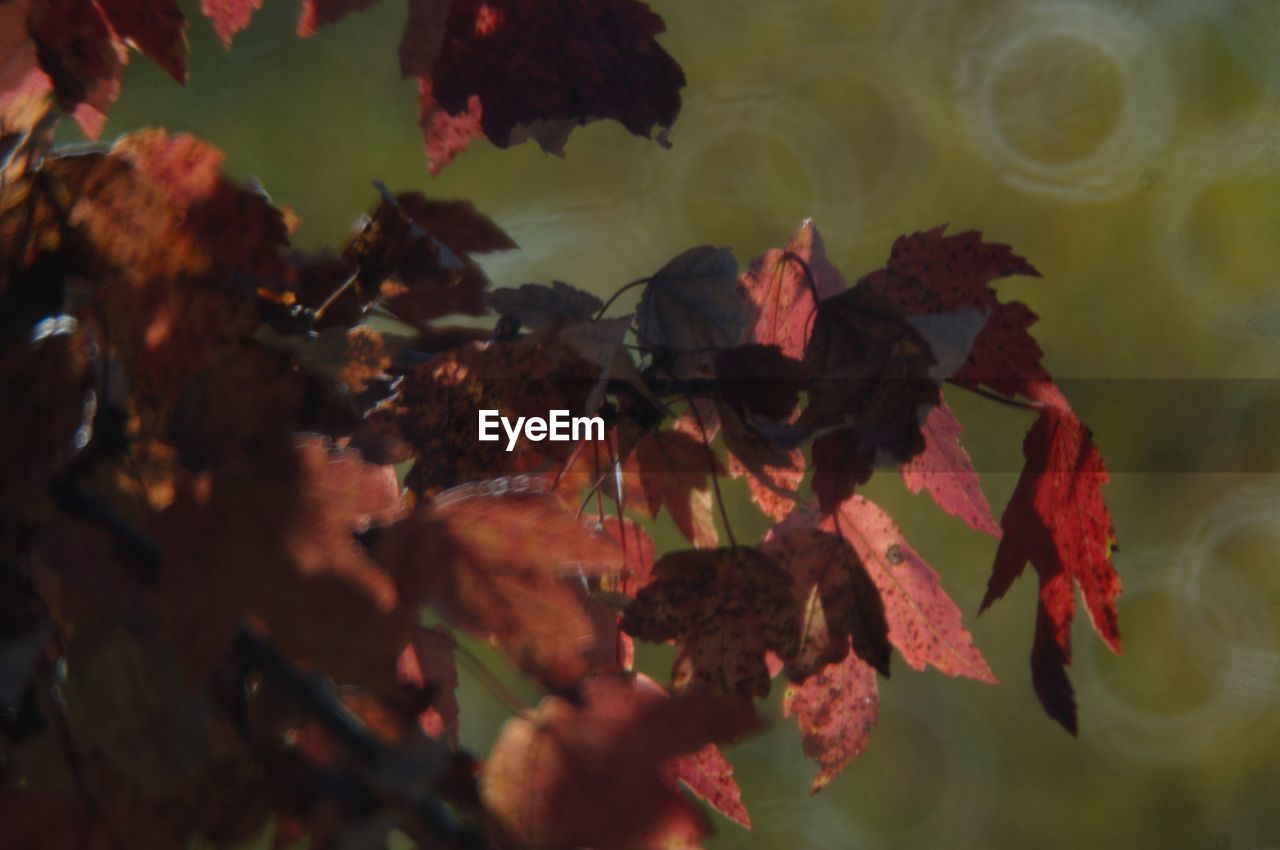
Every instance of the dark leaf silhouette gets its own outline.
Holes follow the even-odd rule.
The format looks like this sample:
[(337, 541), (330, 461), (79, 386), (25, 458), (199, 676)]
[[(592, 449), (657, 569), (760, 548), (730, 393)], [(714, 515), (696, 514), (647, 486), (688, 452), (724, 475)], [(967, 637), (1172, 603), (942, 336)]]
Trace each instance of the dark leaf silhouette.
[(760, 548), (790, 574), (799, 612), (799, 639), (792, 656), (782, 655), (788, 673), (795, 681), (802, 681), (827, 665), (842, 661), (852, 648), (859, 657), (884, 674), (888, 675), (890, 647), (884, 607), (879, 590), (852, 546), (839, 535), (813, 528), (797, 517), (796, 521), (784, 523), (771, 531)]
[(738, 279), (737, 262), (727, 249), (700, 245), (686, 251), (671, 260), (650, 278), (638, 307), (637, 329), (641, 346), (648, 352), (673, 361), (670, 371), (678, 377), (710, 375), (717, 350), (735, 346), (754, 317), (754, 309)]
[(677, 692), (695, 691), (748, 699), (769, 693), (769, 677), (763, 657), (768, 649), (785, 658), (795, 656), (799, 638), (797, 608), (789, 576), (771, 558), (751, 548), (679, 551), (665, 556), (654, 566), (654, 582), (642, 590), (624, 614), (623, 628), (634, 637), (649, 641), (678, 640), (679, 650), (673, 673), (673, 686)]
[(638, 0), (575, 0), (550, 6), (531, 0), (453, 0), (449, 3), (414, 0), (401, 49), (401, 72), (420, 81), (420, 118), (432, 171), (436, 173), (480, 134), (502, 148), (533, 138), (546, 151), (560, 154), (572, 128), (596, 119), (612, 118), (637, 135), (651, 137), (657, 128), (660, 143), (679, 112), (684, 76), (678, 64), (653, 40), (666, 28), (661, 18)]

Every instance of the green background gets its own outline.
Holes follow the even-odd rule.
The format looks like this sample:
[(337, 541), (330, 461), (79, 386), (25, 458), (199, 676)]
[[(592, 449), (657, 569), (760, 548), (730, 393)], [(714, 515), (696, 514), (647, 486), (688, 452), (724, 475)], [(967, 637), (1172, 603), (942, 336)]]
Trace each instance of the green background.
[[(1045, 274), (1001, 285), (1042, 315), (1036, 336), (1115, 473), (1107, 491), (1120, 539), (1122, 658), (1103, 650), (1081, 614), (1073, 674), (1082, 710), (1077, 741), (1042, 716), (1028, 680), (1035, 583), (1030, 574), (989, 613), (975, 616), (996, 545), (904, 490), (892, 473), (877, 476), (866, 492), (890, 510), (959, 604), (1001, 684), (993, 687), (895, 666), (868, 751), (819, 796), (806, 794), (812, 773), (789, 721), (731, 753), (756, 827), (750, 833), (716, 817), (714, 848), (973, 847), (1280, 847), (1280, 602), (1276, 364), (1280, 344), (1280, 7), (1271, 0), (1047, 3), (1028, 0), (842, 0), (653, 2), (670, 28), (662, 42), (688, 73), (685, 107), (667, 151), (605, 123), (575, 132), (563, 162), (529, 145), (503, 152), (480, 140), (435, 180), (429, 177), (416, 124), (416, 88), (399, 77), (395, 52), (406, 4), (391, 0), (304, 40), (294, 38), (295, 4), (271, 0), (227, 53), (193, 7), (191, 84), (181, 89), (147, 61), (135, 58), (103, 138), (151, 124), (195, 133), (224, 149), (231, 174), (255, 178), (303, 218), (298, 243), (312, 249), (340, 244), (357, 214), (377, 201), (371, 180), (440, 197), (470, 197), (524, 247), (485, 264), (499, 285), (562, 279), (604, 295), (695, 243), (729, 244), (744, 264), (813, 215), (835, 262), (851, 280), (883, 263), (895, 235), (945, 223), (1012, 244)], [(996, 513), (1012, 490), (1026, 415), (951, 393)], [(464, 745), (484, 753), (507, 709), (463, 670)], [(754, 539), (768, 527), (731, 482), (732, 517), (739, 539)], [(658, 525), (659, 547), (680, 545), (668, 526)], [(664, 655), (646, 656), (665, 679)]]

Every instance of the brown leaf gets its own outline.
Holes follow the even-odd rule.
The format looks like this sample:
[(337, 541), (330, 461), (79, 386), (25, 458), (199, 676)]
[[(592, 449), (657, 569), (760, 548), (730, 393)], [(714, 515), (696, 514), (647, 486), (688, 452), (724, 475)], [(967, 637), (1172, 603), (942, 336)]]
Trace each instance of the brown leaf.
[(649, 515), (653, 518), (664, 505), (679, 529), (696, 547), (716, 546), (718, 537), (711, 514), (711, 498), (709, 474), (724, 474), (719, 461), (702, 442), (679, 431), (657, 431), (645, 434), (637, 443), (629, 459), (628, 472), (638, 478), (645, 497)]
[(930, 347), (893, 303), (861, 284), (820, 303), (803, 364), (814, 379), (809, 388), (809, 402), (799, 421), (815, 428), (853, 428), (870, 451), (885, 450), (899, 460), (906, 460), (924, 448), (919, 431), (921, 411), (939, 400), (939, 389), (930, 372), (935, 360)]
[(673, 687), (677, 692), (698, 691), (729, 697), (749, 698), (768, 695), (770, 678), (763, 658), (768, 649), (787, 659), (796, 655), (799, 636), (799, 617), (790, 577), (770, 558), (753, 548), (740, 547), (711, 550), (688, 550), (666, 554), (654, 567), (655, 580), (638, 594), (624, 614), (623, 628), (635, 638), (652, 641), (678, 640), (679, 648), (673, 672)]
[(481, 133), (502, 149), (531, 137), (546, 150), (560, 154), (569, 127), (611, 117), (639, 136), (649, 137), (658, 126), (660, 142), (679, 111), (684, 76), (678, 65), (653, 39), (664, 30), (663, 19), (637, 0), (576, 0), (550, 5), (532, 0), (456, 0), (449, 4), (419, 0), (411, 4), (410, 20), (400, 49), (402, 73), (420, 79), (420, 112), (432, 173), (436, 173)]
[(670, 759), (699, 752), (710, 743), (730, 741), (751, 730), (756, 722), (749, 705), (724, 703), (704, 694), (670, 696), (644, 678), (609, 677), (592, 680), (585, 687), (581, 708), (556, 697), (546, 698), (537, 709), (506, 724), (484, 767), (481, 788), (485, 804), (509, 834), (524, 845), (559, 850), (588, 846), (602, 850), (635, 850), (642, 847), (695, 847), (708, 828), (702, 818), (666, 780)]
[(790, 574), (799, 611), (799, 637), (792, 655), (782, 655), (789, 676), (796, 681), (802, 681), (826, 665), (844, 660), (850, 649), (850, 641), (857, 655), (883, 674), (888, 675), (890, 650), (884, 606), (876, 585), (851, 545), (839, 535), (819, 530), (793, 519), (772, 529), (760, 549)]
[(436, 507), (421, 508), (410, 517), (383, 532), (378, 542), (378, 559), (404, 588), (413, 587), (416, 598), (434, 607), (448, 622), (477, 636), (491, 639), (520, 667), (554, 690), (568, 690), (592, 671), (590, 659), (603, 637), (585, 608), (584, 577), (622, 568), (622, 551), (605, 535), (589, 529), (550, 495), (506, 495), (451, 499)]
[(508, 452), (506, 435), (496, 441), (478, 441), (479, 409), (493, 409), (514, 421), (517, 417), (546, 416), (551, 409), (569, 410), (573, 416), (583, 415), (591, 391), (598, 383), (599, 370), (566, 345), (553, 339), (544, 343), (524, 340), (465, 346), (437, 356), (406, 375), (399, 389), (398, 398), (372, 414), (367, 422), (372, 429), (392, 435), (413, 447), (416, 461), (405, 482), (414, 493), (431, 495), (445, 488), (517, 472), (553, 472), (551, 465), (564, 462), (574, 450), (573, 444), (546, 441), (532, 442), (522, 436), (513, 451)]
[(356, 452), (333, 449), (325, 438), (302, 435), (287, 455), (266, 457), (251, 473), (243, 468), (204, 479), (157, 517), (151, 530), (165, 553), (155, 593), (172, 638), (195, 677), (224, 654), (245, 617), (259, 620), (286, 656), (315, 666), (342, 682), (395, 690), (395, 662), (416, 619), (417, 607), (402, 605), (395, 581), (367, 556), (354, 534), (396, 519), (402, 508), (394, 468), (365, 464)]
[(402, 652), (397, 663), (397, 677), (399, 681), (427, 691), (431, 694), (431, 704), (418, 715), (418, 723), (423, 732), (432, 738), (443, 738), (456, 748), (460, 729), (459, 708), (456, 693), (459, 681), (453, 653), (458, 644), (448, 630), (442, 627), (428, 627), (418, 626), (414, 630), (412, 639)]

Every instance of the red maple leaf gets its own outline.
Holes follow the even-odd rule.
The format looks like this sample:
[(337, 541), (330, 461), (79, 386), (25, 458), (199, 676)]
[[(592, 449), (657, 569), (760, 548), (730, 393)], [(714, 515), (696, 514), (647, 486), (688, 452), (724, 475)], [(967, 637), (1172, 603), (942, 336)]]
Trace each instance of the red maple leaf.
[(755, 320), (742, 342), (777, 346), (783, 354), (797, 360), (802, 359), (816, 317), (817, 301), (834, 296), (847, 289), (847, 283), (826, 257), (824, 241), (811, 220), (805, 220), (783, 248), (770, 250), (752, 262), (741, 281), (757, 311)]
[(912, 315), (926, 315), (964, 307), (987, 313), (986, 323), (975, 339), (966, 363), (950, 377), (951, 382), (967, 387), (986, 386), (1006, 396), (1022, 395), (1033, 400), (1041, 412), (1024, 440), (1025, 469), (1000, 522), (1004, 534), (982, 608), (1002, 596), (1029, 561), (1036, 566), (1041, 582), (1032, 655), (1033, 685), (1047, 712), (1073, 733), (1077, 726), (1074, 696), (1064, 668), (1070, 661), (1070, 626), (1074, 610), (1073, 583), (1080, 583), (1096, 631), (1114, 652), (1120, 648), (1115, 601), (1121, 586), (1110, 557), (1115, 541), (1111, 518), (1100, 491), (1108, 476), (1088, 428), (1077, 418), (1041, 363), (1042, 352), (1028, 331), (1037, 316), (1021, 302), (1001, 302), (989, 284), (1010, 274), (1039, 276), (1034, 268), (1005, 245), (985, 243), (976, 231), (945, 237), (939, 228), (898, 239), (885, 269), (868, 277), (867, 283), (885, 293)]
[(709, 805), (731, 820), (749, 829), (751, 825), (749, 814), (741, 799), (741, 791), (734, 777), (734, 769), (716, 744), (710, 743), (697, 752), (676, 757), (663, 765), (662, 770), (667, 781), (672, 784), (680, 782)]
[(1049, 379), (1040, 362), (1042, 353), (1027, 330), (1037, 317), (1021, 302), (1002, 303), (989, 285), (996, 280), (1013, 275), (1040, 277), (1038, 271), (1004, 244), (982, 242), (981, 232), (971, 231), (944, 237), (945, 226), (897, 238), (885, 268), (867, 275), (859, 283), (882, 293), (910, 316), (936, 315), (968, 309), (987, 316), (986, 322), (974, 340), (966, 361), (949, 379), (965, 387), (985, 384), (1004, 394), (1024, 393), (1031, 382)]
[(247, 26), (255, 12), (261, 8), (263, 0), (201, 0), (201, 10), (212, 22), (216, 31), (224, 46), (229, 46), (234, 35)]
[(855, 495), (844, 502), (836, 512), (808, 520), (821, 529), (842, 535), (853, 547), (879, 589), (888, 625), (888, 639), (915, 670), (930, 665), (950, 676), (963, 676), (994, 684), (995, 678), (962, 622), (960, 610), (942, 588), (938, 576), (906, 542), (899, 528), (883, 510), (865, 498)]
[(1053, 385), (1041, 385), (1035, 391), (1044, 407), (1022, 444), (1026, 465), (1001, 520), (1004, 534), (982, 605), (984, 609), (1005, 593), (1030, 561), (1036, 567), (1040, 584), (1032, 659), (1033, 685), (1047, 713), (1074, 734), (1078, 725), (1072, 688), (1064, 670), (1071, 659), (1071, 627), (1075, 606), (1075, 584), (1080, 586), (1093, 627), (1108, 647), (1118, 653), (1121, 647), (1115, 603), (1122, 588), (1110, 558), (1116, 541), (1111, 519), (1100, 490), (1109, 477), (1091, 435)]
[(878, 719), (879, 705), (876, 670), (851, 652), (844, 660), (829, 665), (802, 683), (788, 686), (783, 703), (784, 715), (795, 717), (805, 755), (818, 763), (819, 770), (810, 787), (811, 794), (818, 792), (833, 780), (849, 762), (856, 758), (865, 750), (872, 728)]
[(944, 400), (929, 410), (923, 423), (924, 448), (922, 452), (903, 464), (899, 470), (904, 483), (913, 494), (925, 489), (944, 511), (965, 521), (970, 527), (998, 538), (1001, 532), (993, 517), (968, 454), (960, 443), (961, 426)]

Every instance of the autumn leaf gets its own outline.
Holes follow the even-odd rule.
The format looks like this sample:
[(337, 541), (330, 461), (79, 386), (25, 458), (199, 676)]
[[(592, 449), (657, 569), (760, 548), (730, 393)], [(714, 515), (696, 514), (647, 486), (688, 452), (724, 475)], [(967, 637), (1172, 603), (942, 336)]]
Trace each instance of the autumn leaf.
[(255, 12), (261, 8), (263, 0), (201, 0), (201, 10), (211, 21), (224, 46), (229, 46), (234, 35), (247, 26)]
[(788, 685), (783, 704), (784, 716), (795, 717), (805, 755), (817, 762), (819, 770), (810, 787), (810, 793), (816, 793), (830, 783), (847, 765), (864, 751), (879, 714), (879, 701), (875, 669), (851, 652), (842, 661), (831, 664), (802, 683)]
[(906, 542), (899, 528), (883, 510), (865, 498), (855, 495), (846, 500), (836, 512), (808, 520), (819, 529), (839, 534), (850, 543), (878, 588), (883, 602), (889, 640), (911, 667), (921, 669), (929, 665), (950, 676), (962, 676), (994, 684), (995, 678), (962, 623), (960, 610), (942, 588), (938, 576)]
[(487, 300), (490, 307), (500, 315), (515, 318), (522, 326), (537, 331), (553, 331), (564, 326), (592, 320), (603, 307), (603, 302), (594, 295), (559, 281), (554, 281), (549, 285), (528, 283), (516, 288), (501, 288), (490, 293)]
[(995, 305), (997, 298), (990, 285), (995, 280), (1013, 275), (1040, 276), (1036, 269), (1007, 245), (983, 242), (981, 232), (971, 230), (946, 237), (945, 226), (902, 236), (895, 241), (885, 268), (867, 276), (862, 282), (891, 298), (910, 314), (938, 313), (967, 307), (983, 311)]
[(974, 529), (1000, 538), (1001, 532), (993, 517), (968, 454), (960, 443), (961, 428), (944, 399), (926, 415), (922, 428), (925, 450), (900, 466), (900, 472), (904, 483), (913, 494), (926, 489), (938, 505), (946, 512), (961, 519)]
[(555, 472), (551, 465), (564, 462), (574, 450), (572, 444), (543, 441), (535, 443), (521, 437), (514, 451), (508, 451), (506, 438), (490, 442), (477, 442), (479, 408), (494, 409), (513, 420), (522, 416), (547, 416), (548, 409), (568, 409), (573, 416), (584, 415), (589, 396), (599, 381), (599, 370), (562, 341), (516, 341), (464, 346), (437, 356), (408, 373), (400, 385), (397, 398), (372, 414), (367, 422), (369, 429), (390, 434), (413, 448), (416, 461), (405, 482), (415, 493), (432, 495), (445, 488), (516, 472)]
[(1074, 734), (1077, 728), (1076, 704), (1064, 667), (1071, 662), (1071, 627), (1075, 606), (1075, 586), (1079, 584), (1094, 629), (1109, 649), (1119, 654), (1121, 647), (1115, 602), (1122, 589), (1111, 558), (1116, 543), (1112, 522), (1100, 490), (1109, 477), (1090, 433), (1052, 384), (1035, 388), (1043, 408), (1024, 440), (1025, 467), (1000, 522), (1004, 533), (982, 605), (983, 609), (1004, 595), (1030, 561), (1037, 570), (1040, 584), (1032, 659), (1033, 686), (1046, 712)]
[(662, 771), (669, 784), (683, 783), (691, 791), (727, 818), (750, 830), (751, 824), (749, 814), (741, 799), (741, 791), (734, 777), (734, 769), (716, 744), (710, 743), (697, 752), (676, 757), (663, 765)]
[(854, 652), (874, 668), (888, 676), (890, 647), (883, 603), (877, 586), (850, 543), (837, 534), (813, 528), (799, 516), (772, 529), (761, 546), (761, 551), (790, 574), (799, 613), (799, 637), (792, 655), (780, 654), (791, 679), (799, 683), (829, 664), (840, 662), (849, 654), (851, 642)]
[(617, 676), (593, 679), (585, 684), (581, 708), (557, 697), (546, 698), (536, 709), (506, 723), (489, 756), (481, 781), (482, 800), (506, 831), (523, 846), (563, 849), (589, 846), (601, 850), (632, 850), (642, 847), (694, 848), (707, 831), (706, 823), (669, 781), (672, 759), (698, 753), (709, 744), (734, 740), (753, 729), (757, 720), (746, 704), (727, 704), (706, 694), (668, 695), (646, 678)]
[(186, 81), (187, 23), (175, 0), (98, 0), (98, 4), (118, 37), (131, 43), (163, 69), (177, 82), (183, 85)]
[[(289, 274), (283, 251), (288, 239), (283, 216), (265, 197), (222, 176), (220, 151), (190, 137), (149, 131), (121, 138), (108, 152), (50, 157), (13, 192), (15, 201), (29, 190), (36, 195), (0, 218), (0, 229), (13, 228), (14, 242), (5, 245), (6, 253), (25, 244), (22, 256), (9, 258), (20, 269), (19, 280), (40, 262), (60, 264), (62, 276), (75, 278), (80, 301), (91, 299), (114, 352), (129, 375), (128, 389), (146, 428), (163, 429), (170, 404), (190, 378), (247, 341), (259, 321), (252, 293), (256, 285), (276, 285)], [(59, 197), (73, 198), (51, 240), (45, 210), (63, 208)]]
[[(202, 672), (228, 651), (244, 618), (258, 618), (287, 656), (312, 663), (341, 681), (394, 689), (394, 661), (408, 638), (410, 609), (398, 608), (400, 597), (395, 581), (366, 554), (354, 534), (393, 520), (401, 513), (400, 493), (392, 467), (365, 464), (355, 451), (334, 449), (324, 437), (300, 436), (286, 454), (262, 457), (252, 475), (241, 468), (204, 480), (155, 517), (151, 530), (165, 553), (155, 592), (171, 640), (181, 653), (189, 676)], [(400, 627), (393, 626), (390, 614), (403, 609)]]
[(630, 458), (629, 471), (638, 478), (649, 516), (656, 517), (660, 509), (665, 506), (675, 524), (690, 542), (699, 547), (715, 546), (718, 538), (711, 512), (711, 494), (708, 474), (723, 474), (723, 468), (702, 442), (682, 432), (669, 430), (647, 433), (638, 441)]
[(654, 567), (655, 580), (639, 593), (624, 613), (623, 628), (635, 638), (652, 641), (678, 640), (678, 653), (673, 670), (673, 688), (678, 692), (695, 691), (747, 699), (768, 694), (770, 677), (763, 658), (769, 649), (788, 659), (795, 656), (799, 640), (798, 612), (790, 577), (771, 558), (754, 548), (738, 547), (709, 550), (684, 550), (664, 555)]
[(424, 508), (383, 532), (378, 542), (377, 558), (402, 587), (414, 587), (414, 597), (431, 606), (453, 625), (479, 637), (491, 639), (520, 667), (557, 692), (569, 690), (592, 671), (589, 660), (604, 637), (587, 611), (583, 578), (622, 569), (622, 551), (607, 535), (591, 530), (549, 495), (480, 496), (445, 499), (440, 505)]
[(15, 35), (1, 44), (7, 65), (0, 74), (0, 101), (16, 90), (52, 92), (61, 108), (74, 117), (88, 137), (96, 139), (105, 122), (107, 111), (118, 95), (129, 46), (147, 55), (180, 84), (186, 81), (187, 23), (175, 0), (100, 0), (12, 0), (0, 16), (4, 31)]
[(412, 638), (402, 651), (397, 662), (397, 680), (430, 693), (430, 705), (420, 712), (417, 721), (424, 734), (434, 738), (445, 738), (453, 747), (457, 746), (460, 727), (459, 708), (456, 693), (458, 677), (453, 655), (458, 644), (448, 630), (442, 627), (417, 626), (414, 631)]
[(394, 196), (378, 183), (384, 198), (343, 252), (343, 257), (356, 271), (362, 306), (379, 301), (400, 319), (421, 326), (432, 319), (451, 314), (483, 314), (488, 278), (470, 255), (516, 248), (515, 242), (490, 219), (477, 212), (468, 201), (434, 201), (412, 191)]
[(951, 379), (953, 383), (968, 387), (985, 385), (1005, 395), (1029, 395), (1036, 384), (1049, 380), (1049, 375), (1040, 362), (1042, 355), (1041, 349), (1028, 330), (1039, 318), (1024, 304), (1016, 301), (1002, 304), (995, 308), (982, 332), (976, 340), (969, 361)]
[(666, 28), (661, 18), (638, 0), (578, 0), (550, 5), (532, 0), (454, 0), (450, 3), (414, 0), (400, 53), (402, 74), (419, 80), (420, 116), (432, 173), (437, 173), (474, 138), (483, 135), (501, 149), (533, 138), (545, 151), (560, 154), (572, 128), (602, 118), (615, 119), (635, 135), (651, 137), (656, 127), (661, 143), (679, 111), (684, 76), (678, 64), (654, 40)]
[(728, 249), (704, 245), (687, 250), (671, 260), (649, 279), (637, 309), (637, 332), (641, 348), (664, 363), (670, 362), (669, 371), (677, 377), (710, 376), (716, 352), (737, 345), (745, 328), (754, 320), (755, 310), (738, 279), (738, 264)]
[(927, 341), (914, 329), (897, 306), (867, 286), (858, 284), (839, 295), (820, 302), (803, 363), (814, 379), (809, 388), (809, 401), (799, 422), (817, 429), (850, 428), (872, 453), (883, 450), (902, 462), (924, 448), (919, 431), (921, 412), (938, 401), (939, 389), (930, 372), (936, 361)]
[[(817, 314), (819, 301), (845, 291), (849, 285), (827, 258), (826, 246), (812, 220), (806, 219), (782, 248), (773, 248), (754, 260), (742, 276), (741, 283), (755, 307), (755, 323), (747, 329), (741, 343), (775, 347), (791, 361), (803, 361)], [(796, 507), (792, 495), (805, 477), (804, 454), (790, 447), (785, 465), (765, 462), (754, 470), (731, 454), (730, 469), (733, 475), (747, 474), (752, 501), (768, 516), (780, 522)], [(781, 374), (795, 374), (789, 366)]]
[(34, 46), (39, 65), (51, 81), (59, 106), (65, 111), (74, 112), (84, 132), (91, 138), (96, 138), (105, 120), (107, 110), (118, 96), (121, 76), (126, 57), (124, 45), (117, 40), (100, 6), (90, 0), (29, 0), (26, 29)]
[(816, 315), (817, 301), (832, 297), (847, 289), (847, 283), (826, 257), (824, 241), (811, 220), (806, 219), (792, 236), (784, 248), (772, 249), (753, 261), (741, 281), (756, 309), (756, 318), (742, 342), (777, 347), (784, 356), (802, 361)]
[(1040, 363), (1041, 351), (1026, 330), (1037, 317), (1021, 302), (1002, 303), (990, 285), (993, 281), (1013, 275), (1039, 277), (1039, 272), (1006, 245), (983, 242), (981, 232), (971, 231), (944, 237), (944, 226), (902, 237), (896, 240), (885, 268), (872, 273), (859, 282), (886, 297), (911, 316), (927, 316), (969, 310), (987, 317), (963, 366), (950, 379), (961, 386), (986, 385), (1006, 396), (1024, 392), (1030, 383), (1049, 378)]
[(886, 267), (866, 281), (915, 316), (968, 307), (990, 315), (974, 342), (967, 363), (949, 379), (965, 387), (986, 386), (1006, 396), (1022, 395), (1035, 401), (1041, 413), (1023, 443), (1026, 466), (1001, 520), (1002, 538), (983, 608), (1004, 594), (1030, 560), (1037, 568), (1041, 584), (1032, 654), (1033, 683), (1046, 712), (1074, 734), (1077, 724), (1075, 701), (1064, 667), (1070, 663), (1070, 626), (1074, 611), (1074, 583), (1080, 583), (1096, 631), (1114, 652), (1120, 648), (1115, 601), (1121, 587), (1110, 558), (1115, 539), (1110, 516), (1100, 492), (1107, 473), (1087, 428), (1079, 421), (1041, 363), (1042, 352), (1028, 330), (1038, 317), (1021, 302), (1001, 302), (989, 284), (1008, 275), (1040, 276), (1034, 268), (1005, 245), (984, 243), (976, 231), (946, 237), (940, 228), (899, 238)]

